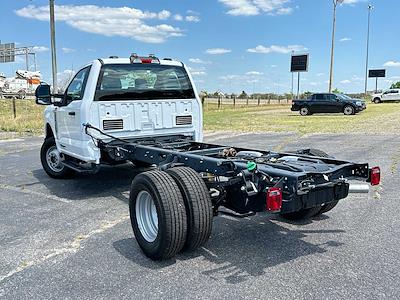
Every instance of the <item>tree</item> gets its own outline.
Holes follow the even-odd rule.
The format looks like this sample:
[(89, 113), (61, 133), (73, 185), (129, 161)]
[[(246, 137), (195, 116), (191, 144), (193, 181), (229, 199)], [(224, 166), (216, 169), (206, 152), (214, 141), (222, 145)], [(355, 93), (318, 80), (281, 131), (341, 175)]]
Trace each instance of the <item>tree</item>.
[(337, 88), (335, 88), (332, 92), (333, 93), (342, 94), (344, 93)]
[(400, 89), (400, 81), (397, 82), (392, 84), (390, 88), (391, 89)]

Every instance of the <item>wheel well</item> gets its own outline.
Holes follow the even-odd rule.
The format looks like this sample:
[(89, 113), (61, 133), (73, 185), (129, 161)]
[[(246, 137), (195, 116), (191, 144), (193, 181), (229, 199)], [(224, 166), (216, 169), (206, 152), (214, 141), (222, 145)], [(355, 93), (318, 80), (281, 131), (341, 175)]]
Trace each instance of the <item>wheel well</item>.
[(375, 100), (381, 101), (381, 98), (377, 97), (376, 97), (372, 100), (376, 101)]
[(54, 137), (54, 135), (51, 127), (50, 124), (47, 123), (45, 129), (45, 139), (47, 139), (53, 137)]

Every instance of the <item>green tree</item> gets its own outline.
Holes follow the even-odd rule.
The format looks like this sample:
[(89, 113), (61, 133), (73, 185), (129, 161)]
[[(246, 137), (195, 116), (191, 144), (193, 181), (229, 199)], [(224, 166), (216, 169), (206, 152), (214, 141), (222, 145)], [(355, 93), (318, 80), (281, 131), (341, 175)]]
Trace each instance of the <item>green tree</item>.
[(397, 82), (392, 84), (390, 88), (391, 89), (400, 89), (400, 81)]
[(341, 94), (344, 92), (341, 91), (337, 88), (336, 88), (332, 91), (334, 93)]

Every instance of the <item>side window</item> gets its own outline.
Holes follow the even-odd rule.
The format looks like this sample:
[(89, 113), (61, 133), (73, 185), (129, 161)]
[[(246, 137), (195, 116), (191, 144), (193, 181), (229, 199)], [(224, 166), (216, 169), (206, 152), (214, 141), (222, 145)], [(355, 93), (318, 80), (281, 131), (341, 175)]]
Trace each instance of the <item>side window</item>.
[(326, 94), (326, 97), (327, 101), (335, 101), (336, 99), (336, 95), (332, 94)]
[(324, 98), (324, 94), (316, 94), (315, 96), (315, 100), (320, 101), (324, 101), (325, 99)]
[(85, 87), (88, 76), (89, 75), (90, 67), (86, 67), (78, 72), (73, 79), (69, 85), (66, 91), (66, 96), (68, 103), (72, 101), (79, 100), (81, 100), (83, 97)]

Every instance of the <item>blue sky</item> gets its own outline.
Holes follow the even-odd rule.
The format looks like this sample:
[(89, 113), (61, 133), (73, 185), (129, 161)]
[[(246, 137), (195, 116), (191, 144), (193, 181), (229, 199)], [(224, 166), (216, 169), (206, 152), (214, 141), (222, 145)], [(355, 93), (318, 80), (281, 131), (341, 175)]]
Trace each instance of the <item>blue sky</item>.
[[(328, 85), (331, 30), (332, 24), (332, 0), (202, 0), (161, 1), (147, 0), (126, 1), (120, 0), (107, 1), (101, 0), (56, 0), (58, 67), (59, 73), (67, 73), (72, 69), (76, 71), (80, 66), (93, 59), (110, 55), (127, 56), (132, 52), (143, 54), (154, 53), (159, 56), (176, 58), (190, 66), (199, 90), (234, 92), (244, 90), (248, 92), (291, 92), (291, 75), (289, 65), (291, 50), (310, 54), (309, 73), (301, 73), (301, 91), (326, 91)], [(361, 92), (364, 88), (367, 11), (368, 2), (375, 6), (371, 16), (370, 68), (387, 68), (387, 78), (380, 80), (379, 88), (387, 88), (392, 81), (400, 80), (400, 58), (399, 19), (392, 11), (398, 9), (398, 0), (346, 0), (337, 10), (336, 44), (333, 86), (347, 92)], [(1, 0), (0, 5), (1, 16), (0, 21), (1, 30), (0, 38), (2, 42), (17, 42), (19, 46), (36, 46), (39, 68), (45, 80), (51, 79), (49, 29), (47, 0), (30, 0), (7, 1)], [(18, 68), (24, 68), (24, 62), (9, 64), (0, 64), (0, 71), (10, 76)], [(374, 80), (370, 80), (369, 88), (374, 89)]]

